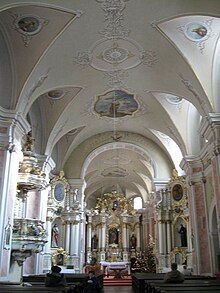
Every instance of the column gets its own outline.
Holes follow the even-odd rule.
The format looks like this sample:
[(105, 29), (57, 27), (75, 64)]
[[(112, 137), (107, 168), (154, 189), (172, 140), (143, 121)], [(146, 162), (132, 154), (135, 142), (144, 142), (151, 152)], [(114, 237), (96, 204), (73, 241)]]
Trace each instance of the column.
[(171, 241), (171, 225), (170, 221), (167, 221), (166, 225), (167, 229), (167, 233), (166, 237), (167, 241), (167, 253), (170, 254), (172, 248)]
[(79, 247), (80, 243), (79, 232), (79, 223), (77, 223), (73, 226), (75, 226), (75, 235), (74, 239), (75, 237), (74, 242), (75, 242), (74, 245), (75, 243), (74, 247), (75, 245), (74, 250), (74, 254), (78, 256), (79, 256)]
[(0, 184), (1, 193), (0, 202), (0, 232), (2, 236), (0, 239), (0, 278), (3, 278), (5, 280), (11, 280), (10, 275), (16, 274), (18, 281), (20, 281), (21, 271), (21, 267), (17, 266), (17, 261), (10, 265), (11, 253), (11, 249), (12, 237), (10, 237), (10, 244), (8, 250), (4, 249), (5, 245), (5, 228), (8, 223), (13, 227), (14, 215), (14, 208), (16, 196), (18, 172), (19, 167), (19, 163), (22, 159), (23, 155), (21, 151), (21, 140), (25, 133), (29, 130), (29, 126), (26, 120), (22, 116), (7, 112), (7, 110), (2, 111), (0, 110), (0, 117), (1, 115), (0, 124), (0, 179), (1, 177)]
[(122, 243), (123, 251), (126, 251), (128, 247), (127, 242), (127, 233), (126, 229), (127, 231), (126, 227), (126, 223), (123, 223), (122, 226)]
[(138, 224), (140, 223), (136, 224), (135, 231), (136, 229), (136, 239), (137, 237), (136, 250), (139, 251), (140, 251), (140, 224)]
[(99, 252), (101, 247), (102, 241), (101, 243), (102, 236), (101, 225), (99, 225), (98, 228), (98, 246)]
[[(83, 268), (83, 264), (85, 261), (85, 242), (82, 240), (86, 238), (85, 231), (85, 226), (84, 211), (85, 206), (84, 201), (84, 191), (86, 184), (85, 185), (85, 180), (83, 179), (78, 178), (78, 179), (67, 178), (69, 184), (72, 191), (73, 190), (74, 191), (72, 199), (79, 202), (80, 206), (80, 220), (81, 222), (79, 226), (78, 237), (78, 253), (80, 253), (79, 256), (79, 262), (81, 265), (80, 269), (82, 272)], [(77, 218), (78, 219), (79, 217), (79, 212)]]
[(75, 236), (75, 228), (76, 228), (74, 224), (72, 222), (70, 225), (71, 232), (70, 236), (71, 234), (70, 249), (70, 255), (72, 255), (73, 257), (74, 253), (74, 242), (76, 241)]
[(162, 238), (163, 233), (162, 224), (162, 220), (159, 220), (158, 223), (158, 231), (159, 245), (159, 253), (162, 254), (163, 254), (164, 250), (163, 252), (163, 236)]
[(91, 251), (91, 247), (92, 233), (92, 229), (91, 216), (88, 216), (88, 220), (87, 231), (87, 250), (90, 251)]
[(70, 253), (70, 237), (71, 233), (70, 228), (70, 222), (68, 221), (66, 222), (65, 237), (65, 250), (69, 255)]
[(51, 232), (52, 228), (51, 223), (52, 221), (52, 217), (47, 216), (46, 221), (46, 231), (48, 231), (47, 236), (47, 243), (45, 245), (45, 253), (50, 254), (51, 244)]
[(87, 255), (86, 260), (87, 262), (91, 259), (92, 243), (91, 245), (92, 237), (92, 219), (91, 215), (88, 215), (87, 233)]
[(106, 227), (105, 223), (101, 223), (101, 251), (104, 251), (105, 249), (105, 239), (106, 241), (105, 233), (105, 229)]

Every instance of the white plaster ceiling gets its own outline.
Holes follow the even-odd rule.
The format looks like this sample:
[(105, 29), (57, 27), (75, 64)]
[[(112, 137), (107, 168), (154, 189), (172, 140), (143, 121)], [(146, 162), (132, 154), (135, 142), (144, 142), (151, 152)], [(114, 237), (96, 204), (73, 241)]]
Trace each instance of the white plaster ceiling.
[(218, 0), (207, 1), (149, 0), (70, 0), (26, 1), (0, 0), (0, 98), (1, 112), (15, 111), (28, 118), (35, 141), (35, 150), (37, 154), (51, 156), (56, 163), (55, 174), (64, 169), (66, 177), (74, 179), (84, 178), (86, 183), (85, 198), (100, 195), (117, 187), (129, 197), (139, 195), (146, 201), (156, 188), (155, 182), (166, 182), (171, 175), (172, 169), (176, 168), (181, 176), (183, 173), (179, 166), (183, 156), (200, 154), (201, 142), (198, 132), (201, 119), (210, 112), (219, 112), (219, 57), (219, 47), (218, 43), (220, 23), (219, 12), (220, 4)]

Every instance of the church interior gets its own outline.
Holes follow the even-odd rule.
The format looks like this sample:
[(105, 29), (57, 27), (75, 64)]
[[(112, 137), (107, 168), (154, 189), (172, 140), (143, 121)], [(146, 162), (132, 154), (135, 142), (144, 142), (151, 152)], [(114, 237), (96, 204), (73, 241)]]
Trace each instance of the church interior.
[(87, 267), (96, 266), (106, 274), (119, 273), (121, 267), (128, 275), (132, 270), (160, 273), (165, 272), (175, 261), (181, 269), (184, 265), (194, 275), (215, 276), (220, 270), (220, 45), (220, 4), (218, 0), (86, 0), (41, 0), (0, 0), (0, 7), (0, 233), (0, 281), (17, 282), (25, 275), (42, 275), (50, 271), (52, 265), (60, 265), (63, 272), (78, 273), (85, 272)]

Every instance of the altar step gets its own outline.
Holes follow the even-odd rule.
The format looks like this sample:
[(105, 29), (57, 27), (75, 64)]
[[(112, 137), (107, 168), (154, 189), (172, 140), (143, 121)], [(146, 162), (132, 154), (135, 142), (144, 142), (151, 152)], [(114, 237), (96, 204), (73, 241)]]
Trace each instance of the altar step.
[(115, 279), (114, 277), (110, 276), (109, 277), (105, 277), (103, 281), (103, 285), (106, 286), (131, 286), (132, 284), (132, 280), (130, 276), (124, 276), (120, 279)]

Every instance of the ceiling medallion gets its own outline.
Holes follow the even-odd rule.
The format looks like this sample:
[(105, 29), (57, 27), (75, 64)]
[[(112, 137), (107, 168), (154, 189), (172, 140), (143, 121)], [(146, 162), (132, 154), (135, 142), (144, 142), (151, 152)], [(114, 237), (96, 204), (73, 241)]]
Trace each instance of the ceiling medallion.
[(98, 70), (108, 72), (126, 70), (130, 69), (142, 64), (152, 67), (158, 60), (156, 53), (153, 51), (145, 50), (134, 40), (129, 38), (130, 30), (125, 27), (123, 23), (124, 19), (124, 15), (123, 11), (127, 5), (124, 3), (130, 0), (96, 0), (96, 2), (100, 3), (105, 13), (105, 23), (107, 23), (105, 27), (98, 32), (103, 36), (103, 38), (94, 43), (87, 52), (79, 52), (73, 59), (75, 64), (85, 67), (86, 66), (90, 66)]
[(203, 40), (203, 41), (208, 38), (209, 34), (208, 35), (209, 29), (204, 24), (197, 22), (193, 23), (188, 23), (185, 27), (184, 33), (186, 37), (190, 40), (198, 42), (199, 41)]
[(177, 28), (181, 33), (183, 33), (186, 38), (191, 41), (195, 42), (201, 53), (203, 53), (203, 51), (205, 48), (205, 41), (213, 35), (215, 34), (212, 32), (211, 26), (214, 19), (212, 18), (208, 19), (203, 20), (205, 21), (197, 21), (191, 22)]
[(118, 63), (122, 62), (128, 58), (129, 54), (129, 52), (125, 49), (121, 47), (119, 47), (117, 43), (115, 43), (112, 48), (107, 48), (103, 53), (103, 58), (106, 62), (113, 63)]
[[(117, 39), (117, 41), (113, 41), (108, 39), (103, 39), (99, 40), (91, 46), (88, 52), (88, 56), (91, 56), (89, 65), (98, 70), (103, 71), (124, 70), (133, 68), (137, 66), (143, 62), (143, 54), (144, 50), (138, 43), (131, 39), (127, 38), (123, 39)], [(82, 63), (82, 61), (78, 60), (78, 63)]]
[(165, 97), (168, 102), (172, 104), (177, 105), (183, 102), (183, 99), (180, 97), (172, 95), (166, 95), (166, 97)]
[(47, 93), (48, 98), (54, 100), (58, 100), (62, 98), (65, 94), (64, 90), (60, 89), (54, 89), (56, 90), (52, 90)]
[(37, 34), (41, 31), (42, 27), (48, 24), (49, 22), (50, 21), (46, 20), (34, 15), (22, 15), (12, 14), (12, 16), (14, 19), (13, 24), (16, 31), (20, 34), (21, 34), (23, 41), (26, 47), (27, 47), (29, 43), (33, 36)]

